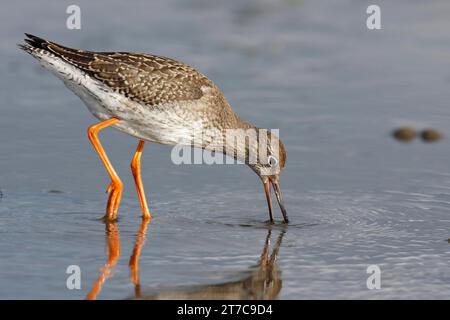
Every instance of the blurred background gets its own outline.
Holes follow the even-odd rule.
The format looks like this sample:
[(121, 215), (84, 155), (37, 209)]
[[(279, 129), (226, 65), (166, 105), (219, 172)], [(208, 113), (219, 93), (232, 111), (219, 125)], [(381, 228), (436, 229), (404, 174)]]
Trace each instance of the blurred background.
[[(142, 160), (144, 182), (154, 218), (145, 232), (147, 237), (139, 262), (141, 295), (149, 298), (184, 297), (210, 298), (226, 290), (235, 298), (449, 298), (450, 278), (447, 271), (450, 260), (450, 174), (449, 170), (450, 76), (450, 1), (376, 1), (381, 9), (381, 30), (366, 29), (366, 8), (375, 1), (293, 0), (232, 1), (194, 0), (143, 1), (15, 1), (2, 5), (0, 16), (0, 258), (0, 298), (84, 298), (99, 275), (99, 270), (106, 261), (112, 241), (122, 247), (113, 276), (105, 282), (97, 298), (129, 298), (138, 295), (129, 276), (128, 259), (137, 240), (143, 237), (138, 231), (140, 210), (129, 167), (137, 140), (110, 129), (102, 131), (101, 139), (126, 188), (120, 211), (120, 219), (113, 232), (97, 220), (105, 213), (107, 176), (87, 138), (86, 127), (96, 122), (81, 101), (35, 61), (17, 48), (25, 31), (67, 46), (89, 50), (146, 52), (171, 57), (190, 64), (216, 82), (239, 116), (261, 127), (278, 129), (288, 152), (287, 165), (281, 183), (292, 224), (266, 226), (267, 211), (262, 184), (246, 166), (173, 165), (170, 159), (171, 147), (147, 144)], [(392, 130), (404, 126), (420, 130), (435, 127), (444, 138), (434, 143), (425, 143), (418, 137), (406, 144), (391, 138)], [(66, 289), (66, 267), (78, 264), (83, 272), (81, 290)], [(368, 291), (366, 267), (378, 264), (382, 273), (382, 289)], [(81, 7), (81, 30), (66, 29), (67, 7), (73, 3)], [(260, 258), (268, 238), (281, 238), (276, 262)], [(270, 293), (261, 284), (272, 285)]]

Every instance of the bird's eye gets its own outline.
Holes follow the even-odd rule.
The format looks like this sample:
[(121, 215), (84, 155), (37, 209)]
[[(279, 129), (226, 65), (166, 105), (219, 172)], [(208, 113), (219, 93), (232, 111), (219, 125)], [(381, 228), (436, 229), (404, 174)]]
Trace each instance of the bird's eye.
[(268, 162), (270, 166), (271, 167), (275, 167), (278, 163), (278, 159), (275, 157), (271, 155), (269, 156), (268, 157)]

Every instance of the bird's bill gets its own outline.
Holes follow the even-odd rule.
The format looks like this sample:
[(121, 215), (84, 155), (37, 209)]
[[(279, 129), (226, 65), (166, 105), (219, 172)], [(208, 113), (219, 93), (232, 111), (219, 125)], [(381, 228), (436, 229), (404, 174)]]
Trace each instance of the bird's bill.
[(266, 197), (268, 204), (270, 220), (272, 223), (274, 220), (273, 218), (272, 205), (270, 187), (271, 184), (272, 186), (275, 194), (283, 216), (284, 223), (288, 223), (289, 221), (286, 209), (282, 198), (281, 191), (278, 178), (277, 176), (269, 176), (265, 178), (264, 183)]

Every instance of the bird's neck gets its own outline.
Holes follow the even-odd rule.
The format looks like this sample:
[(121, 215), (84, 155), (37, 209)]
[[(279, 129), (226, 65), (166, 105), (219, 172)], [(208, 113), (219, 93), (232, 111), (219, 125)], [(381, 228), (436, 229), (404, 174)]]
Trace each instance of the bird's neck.
[(200, 147), (207, 150), (221, 153), (245, 163), (248, 163), (250, 153), (257, 154), (258, 150), (259, 128), (246, 121), (243, 120), (236, 116), (234, 119), (220, 129), (216, 128), (209, 130), (204, 130), (201, 143), (194, 143), (196, 147)]

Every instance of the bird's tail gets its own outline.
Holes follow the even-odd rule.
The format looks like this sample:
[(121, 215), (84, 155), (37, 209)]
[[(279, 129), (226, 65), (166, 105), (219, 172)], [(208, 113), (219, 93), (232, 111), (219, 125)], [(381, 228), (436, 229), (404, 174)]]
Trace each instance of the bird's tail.
[(67, 47), (30, 34), (25, 33), (26, 37), (27, 37), (22, 44), (18, 44), (19, 48), (29, 53), (36, 58), (40, 60), (42, 59), (55, 58), (65, 62), (80, 69), (84, 69), (89, 70), (88, 66), (91, 61), (95, 60), (94, 52), (86, 51)]
[(25, 34), (27, 38), (23, 40), (26, 42), (18, 45), (19, 48), (33, 55), (34, 55), (35, 52), (49, 51), (48, 47), (51, 43), (48, 41), (42, 38), (29, 34), (25, 33)]
[[(80, 50), (69, 48), (33, 35), (25, 33), (26, 37), (23, 44), (18, 44), (19, 48), (30, 54), (39, 61), (40, 64), (46, 69), (64, 81), (68, 80), (72, 81), (73, 79), (81, 71), (78, 69), (86, 68), (87, 63), (93, 59), (93, 54), (89, 52), (84, 52)], [(74, 63), (75, 59), (77, 63)]]

